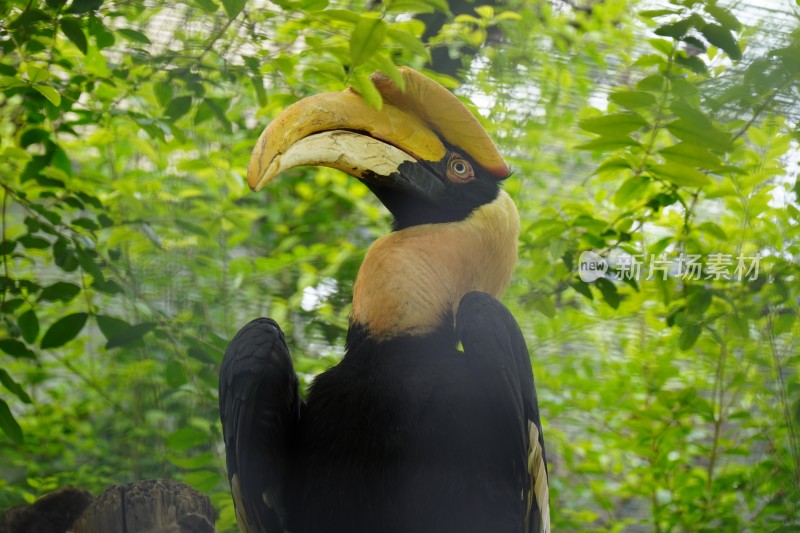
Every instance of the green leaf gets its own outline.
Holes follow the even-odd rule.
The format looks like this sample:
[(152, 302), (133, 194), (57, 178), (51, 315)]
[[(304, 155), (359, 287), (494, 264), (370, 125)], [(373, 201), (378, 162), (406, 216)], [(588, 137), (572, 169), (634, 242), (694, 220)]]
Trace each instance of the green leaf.
[(498, 22), (503, 21), (520, 21), (524, 20), (523, 16), (517, 11), (507, 10), (509, 11), (503, 11), (497, 14), (494, 20)]
[(78, 261), (83, 270), (91, 275), (95, 279), (103, 279), (104, 277), (101, 266), (97, 261), (102, 261), (94, 251), (90, 249), (78, 248), (76, 250)]
[(597, 279), (594, 283), (600, 291), (605, 302), (614, 309), (618, 309), (621, 299), (616, 287), (612, 281), (602, 277)]
[(329, 4), (329, 0), (302, 0), (299, 8), (305, 11), (321, 11), (325, 9)]
[(698, 324), (690, 323), (685, 325), (681, 331), (679, 338), (679, 348), (682, 350), (688, 350), (694, 345), (702, 331), (702, 327)]
[(628, 136), (622, 135), (605, 135), (584, 143), (580, 144), (575, 147), (577, 149), (603, 152), (616, 150), (632, 146), (642, 146), (639, 142)]
[(63, 317), (50, 326), (44, 335), (41, 342), (41, 348), (44, 349), (56, 348), (61, 346), (74, 339), (82, 330), (88, 318), (88, 314), (84, 312), (79, 312)]
[(737, 31), (741, 28), (741, 24), (738, 19), (734, 16), (732, 12), (727, 9), (714, 4), (709, 3), (704, 5), (704, 9), (718, 22), (726, 29), (733, 31)]
[(422, 0), (394, 0), (390, 2), (387, 2), (385, 8), (388, 12), (395, 13), (406, 13), (423, 14), (432, 13), (434, 10), (432, 6)]
[(206, 468), (217, 460), (214, 454), (210, 452), (205, 452), (190, 456), (170, 454), (168, 458), (169, 461), (180, 468), (187, 470), (196, 470)]
[(380, 110), (382, 107), (383, 102), (381, 94), (377, 89), (368, 75), (362, 72), (355, 72), (351, 80), (353, 88), (362, 96), (371, 107)]
[(187, 354), (188, 356), (201, 362), (208, 364), (216, 364), (219, 362), (213, 358), (206, 350), (196, 346), (188, 347)]
[(616, 113), (598, 117), (586, 119), (579, 122), (579, 126), (583, 129), (595, 133), (605, 135), (624, 135), (642, 128), (649, 125), (640, 115), (633, 113)]
[(111, 349), (118, 347), (126, 346), (140, 340), (145, 334), (154, 329), (157, 324), (153, 322), (146, 322), (131, 326), (117, 333), (109, 338), (107, 337), (108, 341), (104, 348)]
[(59, 93), (53, 88), (49, 86), (39, 84), (35, 84), (31, 87), (38, 92), (48, 100), (52, 104), (57, 107), (61, 105), (61, 97)]
[(21, 428), (14, 418), (6, 402), (0, 399), (0, 429), (13, 441), (18, 444), (22, 444), (23, 440), (23, 434)]
[(720, 226), (713, 222), (709, 221), (704, 222), (698, 226), (698, 230), (705, 233), (709, 234), (722, 241), (727, 242), (728, 236), (724, 230)]
[(199, 470), (186, 473), (182, 475), (183, 480), (190, 486), (203, 493), (211, 493), (219, 483), (219, 472), (211, 470)]
[(631, 163), (623, 157), (613, 156), (604, 160), (597, 168), (594, 172), (594, 174), (598, 175), (609, 172), (618, 175), (621, 170), (627, 170), (632, 168)]
[(688, 314), (697, 319), (701, 318), (711, 305), (712, 301), (712, 293), (704, 287), (700, 286), (691, 287), (691, 290), (687, 300), (686, 310)]
[(570, 285), (574, 290), (588, 299), (588, 300), (593, 301), (594, 297), (589, 284), (581, 280), (577, 280)]
[(88, 27), (89, 34), (95, 37), (96, 42), (99, 49), (107, 48), (113, 45), (116, 41), (116, 40), (112, 32), (108, 30), (98, 17), (90, 17)]
[(712, 44), (726, 52), (730, 58), (737, 61), (741, 59), (742, 54), (738, 44), (731, 31), (719, 25), (713, 24), (707, 24), (701, 28), (701, 32), (706, 39)]
[(21, 134), (19, 142), (21, 147), (25, 148), (31, 145), (45, 142), (50, 140), (50, 132), (41, 128), (28, 128)]
[(707, 67), (705, 63), (701, 58), (696, 56), (688, 57), (681, 52), (675, 56), (675, 62), (685, 67), (698, 74), (702, 74), (707, 72)]
[(636, 109), (651, 106), (656, 103), (656, 99), (654, 95), (648, 92), (642, 91), (636, 91), (625, 90), (621, 91), (615, 91), (608, 96), (610, 100), (620, 106), (629, 109)]
[(204, 11), (210, 14), (215, 13), (219, 7), (217, 3), (212, 0), (193, 0), (194, 3)]
[(394, 0), (387, 3), (386, 9), (391, 12), (406, 13), (430, 13), (436, 11), (450, 15), (450, 12), (447, 0)]
[(0, 255), (10, 255), (15, 249), (17, 244), (17, 240), (3, 240), (0, 244)]
[(23, 11), (23, 13), (7, 26), (10, 30), (15, 30), (24, 26), (31, 26), (37, 22), (50, 20), (50, 16), (44, 11), (37, 9), (30, 9)]
[(473, 9), (481, 18), (486, 19), (492, 19), (494, 16), (494, 7), (488, 5), (478, 6)]
[(375, 69), (386, 75), (397, 85), (403, 90), (405, 90), (405, 81), (399, 69), (386, 54), (382, 52), (377, 52), (369, 61), (369, 65), (374, 66)]
[(112, 295), (119, 294), (123, 291), (116, 282), (112, 280), (105, 280), (95, 279), (92, 284), (92, 288), (100, 292)]
[(33, 344), (37, 338), (40, 330), (38, 318), (34, 310), (30, 309), (20, 315), (17, 322), (22, 338), (27, 342)]
[(421, 39), (412, 34), (402, 30), (391, 28), (387, 31), (388, 37), (395, 42), (411, 53), (427, 59), (430, 59), (430, 52)]
[(24, 403), (31, 404), (32, 401), (28, 394), (24, 390), (4, 369), (0, 369), (0, 382), (12, 393)]
[(205, 445), (209, 442), (210, 436), (206, 433), (196, 428), (189, 426), (185, 426), (180, 428), (168, 436), (166, 440), (168, 447), (173, 450), (180, 451), (184, 451), (194, 447)]
[(782, 334), (791, 332), (793, 326), (796, 319), (796, 315), (792, 309), (787, 309), (773, 320), (772, 324), (773, 334), (777, 336)]
[(208, 237), (209, 235), (207, 231), (201, 227), (188, 221), (177, 219), (175, 221), (175, 225), (181, 228), (189, 233), (203, 237)]
[(715, 150), (726, 151), (731, 150), (731, 135), (715, 128), (686, 118), (680, 118), (667, 124), (667, 130), (680, 140), (698, 145)]
[(59, 237), (53, 247), (53, 255), (55, 264), (68, 273), (76, 270), (79, 265), (79, 262), (75, 251), (65, 239)]
[(97, 324), (101, 332), (107, 340), (108, 340), (118, 335), (131, 328), (133, 326), (124, 320), (118, 318), (105, 315), (96, 315), (95, 318)]
[(97, 197), (87, 193), (81, 192), (77, 192), (77, 196), (84, 202), (91, 205), (99, 210), (103, 209), (103, 204)]
[(728, 316), (728, 317), (731, 328), (734, 332), (743, 338), (749, 338), (750, 331), (748, 319), (744, 314), (734, 313)]
[(654, 9), (652, 10), (643, 10), (638, 12), (639, 16), (647, 18), (656, 18), (667, 15), (674, 15), (680, 13), (674, 10), (668, 9)]
[(656, 165), (648, 169), (658, 178), (664, 179), (679, 186), (690, 187), (703, 187), (711, 184), (712, 180), (706, 175), (691, 167), (675, 164), (668, 165)]
[(555, 304), (550, 296), (544, 295), (533, 297), (531, 302), (532, 306), (546, 317), (551, 318), (555, 317), (556, 313), (556, 309)]
[(702, 18), (695, 14), (693, 14), (686, 18), (672, 23), (664, 24), (656, 29), (654, 33), (659, 36), (670, 37), (674, 39), (679, 39), (685, 35), (691, 28), (703, 23)]
[(382, 19), (370, 16), (361, 16), (356, 24), (350, 39), (349, 47), (350, 53), (351, 66), (355, 67), (363, 63), (367, 60), (380, 48), (384, 41), (387, 33), (387, 25)]
[(713, 124), (707, 115), (703, 111), (696, 107), (689, 104), (682, 99), (680, 99), (673, 102), (670, 108), (676, 117), (689, 121), (696, 128), (705, 130), (713, 128)]
[(62, 31), (85, 56), (88, 51), (88, 42), (86, 36), (83, 31), (81, 23), (77, 18), (71, 17), (63, 17), (60, 22), (60, 26)]
[(613, 198), (614, 204), (621, 207), (626, 205), (636, 198), (639, 202), (643, 194), (648, 188), (650, 181), (647, 177), (639, 175), (640, 176), (634, 176), (625, 181), (616, 191)]
[(12, 313), (26, 302), (21, 298), (13, 298), (7, 300), (0, 305), (0, 312), (8, 313)]
[(95, 10), (102, 6), (104, 0), (74, 0), (67, 13), (76, 14), (80, 14), (85, 13), (89, 11)]
[[(784, 525), (770, 530), (769, 533), (796, 533), (796, 525)], [(800, 0), (798, 0), (798, 3), (800, 3)]]
[(720, 159), (706, 148), (687, 142), (681, 142), (658, 151), (668, 162), (688, 166), (706, 169), (714, 169), (719, 167), (722, 163)]
[(649, 91), (661, 92), (669, 83), (663, 75), (659, 74), (654, 74), (647, 76), (636, 83), (636, 90)]
[(335, 21), (350, 23), (355, 25), (359, 20), (359, 14), (353, 11), (342, 9), (329, 9), (320, 13), (320, 16), (324, 19)]
[(173, 91), (173, 84), (169, 83), (156, 83), (153, 87), (153, 92), (157, 100), (161, 106), (167, 106), (172, 99), (174, 94)]
[(171, 100), (167, 107), (165, 114), (170, 121), (174, 122), (187, 113), (191, 108), (192, 100), (192, 96), (179, 96)]
[(93, 220), (89, 218), (84, 217), (80, 217), (73, 220), (72, 225), (86, 229), (90, 231), (94, 231), (99, 229), (99, 225)]
[(57, 282), (43, 289), (39, 297), (39, 301), (61, 301), (68, 302), (75, 298), (80, 292), (81, 288), (75, 284), (67, 282)]
[(119, 34), (126, 39), (130, 41), (148, 45), (152, 44), (151, 40), (143, 33), (139, 31), (133, 29), (127, 28), (121, 28), (114, 30)]
[(0, 339), (0, 350), (16, 358), (22, 358), (35, 359), (36, 357), (34, 353), (22, 342), (15, 339), (5, 338), (7, 339)]
[(188, 377), (182, 365), (178, 361), (170, 360), (165, 367), (165, 378), (167, 383), (170, 387), (177, 388), (187, 383), (188, 381)]
[(202, 101), (211, 111), (217, 119), (222, 125), (226, 133), (232, 133), (232, 126), (231, 121), (227, 118), (224, 106), (226, 105), (221, 100), (215, 99), (207, 98)]
[(703, 52), (707, 50), (705, 43), (701, 40), (695, 37), (691, 36), (686, 36), (681, 40), (685, 43)]
[(246, 0), (222, 0), (223, 7), (226, 13), (230, 19), (235, 19), (242, 11), (246, 3)]

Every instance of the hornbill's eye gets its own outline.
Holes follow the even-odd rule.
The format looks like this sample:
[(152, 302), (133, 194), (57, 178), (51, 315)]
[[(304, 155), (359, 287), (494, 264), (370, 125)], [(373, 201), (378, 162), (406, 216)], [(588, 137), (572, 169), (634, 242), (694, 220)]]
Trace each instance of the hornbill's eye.
[(447, 168), (447, 177), (452, 181), (456, 183), (464, 183), (474, 179), (474, 172), (470, 163), (460, 155), (454, 152), (450, 157)]

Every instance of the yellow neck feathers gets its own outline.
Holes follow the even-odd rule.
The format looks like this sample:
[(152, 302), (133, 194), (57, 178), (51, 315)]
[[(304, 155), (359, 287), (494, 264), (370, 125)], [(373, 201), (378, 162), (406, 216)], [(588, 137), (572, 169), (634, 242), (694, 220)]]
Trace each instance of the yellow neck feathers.
[(517, 242), (520, 228), (517, 210), (509, 196), (502, 190), (494, 201), (479, 208), (463, 221), (411, 227), (382, 237), (371, 246), (360, 269), (355, 283), (351, 322), (366, 326), (373, 338), (384, 340), (402, 334), (423, 335), (436, 329), (449, 311), (455, 314), (461, 298), (470, 291), (483, 291), (499, 298), (510, 280), (517, 256)]

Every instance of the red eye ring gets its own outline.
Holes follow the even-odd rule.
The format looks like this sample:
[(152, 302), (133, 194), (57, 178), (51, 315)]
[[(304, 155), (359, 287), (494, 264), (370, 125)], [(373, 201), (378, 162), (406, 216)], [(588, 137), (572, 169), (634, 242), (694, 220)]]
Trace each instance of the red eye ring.
[(470, 162), (457, 153), (452, 153), (447, 164), (447, 178), (456, 183), (465, 183), (474, 179), (474, 172)]

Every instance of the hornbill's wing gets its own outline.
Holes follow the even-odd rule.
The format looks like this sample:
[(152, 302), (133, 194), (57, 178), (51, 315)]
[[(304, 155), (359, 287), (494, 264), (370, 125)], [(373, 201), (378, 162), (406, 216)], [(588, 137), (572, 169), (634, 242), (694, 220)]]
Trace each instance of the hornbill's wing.
[(227, 469), (240, 530), (246, 532), (283, 533), (285, 526), (291, 442), (298, 423), (301, 407), (297, 379), (283, 334), (278, 325), (271, 319), (260, 318), (252, 321), (239, 331), (226, 350), (220, 370), (219, 404), (226, 450)]
[(491, 388), (492, 400), (500, 411), (496, 414), (512, 426), (513, 441), (510, 445), (515, 455), (513, 460), (525, 511), (525, 533), (546, 533), (550, 532), (549, 519), (549, 495), (545, 448), (533, 375), (529, 355), (523, 336), (515, 319), (504, 305), (490, 295), (480, 292), (470, 292), (461, 299), (456, 320), (456, 328), (466, 356), (479, 359), (484, 373), (484, 378)]

